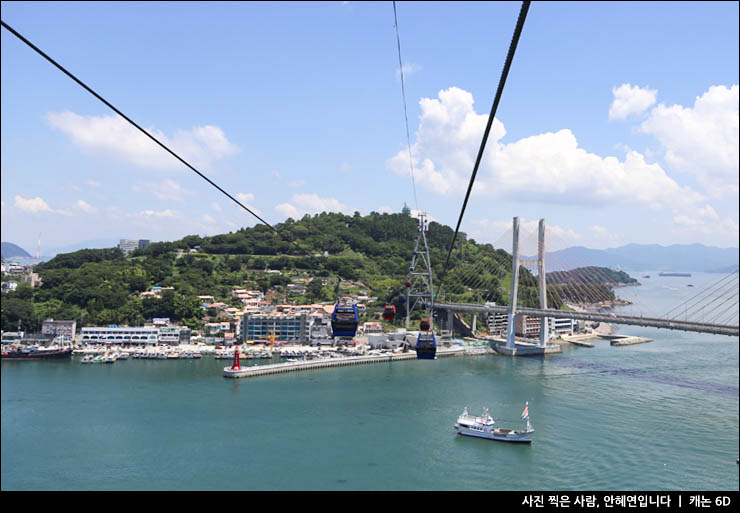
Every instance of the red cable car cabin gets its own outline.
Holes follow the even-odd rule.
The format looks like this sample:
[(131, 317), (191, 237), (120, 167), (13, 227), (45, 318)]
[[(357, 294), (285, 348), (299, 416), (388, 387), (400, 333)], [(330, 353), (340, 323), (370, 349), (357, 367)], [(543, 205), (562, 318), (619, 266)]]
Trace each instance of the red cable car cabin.
[(420, 330), (423, 331), (428, 331), (430, 328), (430, 319), (428, 318), (422, 318), (420, 321)]
[(391, 321), (395, 320), (396, 314), (396, 310), (395, 305), (386, 305), (383, 312), (382, 316), (384, 320)]

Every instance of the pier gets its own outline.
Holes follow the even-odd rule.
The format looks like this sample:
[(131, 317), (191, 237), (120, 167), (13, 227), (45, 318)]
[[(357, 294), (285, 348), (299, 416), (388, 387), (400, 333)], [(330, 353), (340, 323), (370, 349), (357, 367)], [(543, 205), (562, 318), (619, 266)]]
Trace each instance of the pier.
[[(412, 351), (407, 353), (397, 353), (346, 357), (283, 363), (267, 365), (259, 365), (236, 369), (229, 367), (224, 368), (224, 378), (245, 378), (308, 370), (312, 370), (325, 368), (388, 362), (417, 359), (416, 353)], [(453, 348), (438, 348), (436, 355), (439, 358), (446, 357), (463, 356), (468, 355), (464, 347), (455, 347)]]

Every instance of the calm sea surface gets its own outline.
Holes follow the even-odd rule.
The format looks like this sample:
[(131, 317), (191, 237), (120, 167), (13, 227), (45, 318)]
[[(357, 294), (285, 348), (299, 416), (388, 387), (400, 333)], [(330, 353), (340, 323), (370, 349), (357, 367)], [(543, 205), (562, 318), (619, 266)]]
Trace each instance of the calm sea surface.
[[(619, 333), (649, 336), (655, 342), (617, 348), (598, 340), (595, 349), (564, 345), (562, 354), (544, 358), (482, 356), (345, 367), (242, 380), (224, 379), (221, 370), (230, 362), (212, 359), (165, 361), (129, 360), (110, 365), (80, 365), (78, 357), (66, 362), (2, 362), (2, 395), (1, 489), (7, 490), (738, 490), (738, 342), (737, 338), (622, 326)], [(691, 278), (659, 278), (654, 271), (650, 280), (632, 272), (644, 286), (619, 289), (617, 294), (653, 309), (642, 314), (662, 314), (721, 276), (695, 273)], [(536, 431), (530, 447), (457, 436), (452, 426), (465, 406), (474, 415), (487, 406), (500, 425), (519, 427), (524, 401), (529, 401), (530, 416)], [(637, 305), (624, 310), (634, 314)]]

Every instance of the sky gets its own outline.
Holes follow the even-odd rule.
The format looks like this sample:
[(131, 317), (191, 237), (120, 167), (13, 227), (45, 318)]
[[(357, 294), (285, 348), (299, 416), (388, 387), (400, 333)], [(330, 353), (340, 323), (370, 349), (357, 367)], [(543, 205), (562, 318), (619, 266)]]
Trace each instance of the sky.
[[(514, 30), (521, 2), (400, 2), (396, 2), (411, 149), (409, 154), (392, 2), (2, 2), (2, 20), (40, 48), (163, 143), (271, 224), (322, 212), (400, 212), (404, 204), (454, 228), (457, 223)], [(516, 215), (532, 234), (540, 217), (546, 219), (549, 249), (579, 246), (600, 249), (629, 244), (702, 244), (723, 247), (738, 247), (738, 2), (532, 2), (460, 229), (478, 242), (500, 243)], [(255, 225), (260, 222), (151, 141), (4, 28), (1, 37), (1, 177), (2, 238), (35, 253), (39, 238), (43, 249), (102, 239), (176, 240), (188, 234), (213, 235)]]

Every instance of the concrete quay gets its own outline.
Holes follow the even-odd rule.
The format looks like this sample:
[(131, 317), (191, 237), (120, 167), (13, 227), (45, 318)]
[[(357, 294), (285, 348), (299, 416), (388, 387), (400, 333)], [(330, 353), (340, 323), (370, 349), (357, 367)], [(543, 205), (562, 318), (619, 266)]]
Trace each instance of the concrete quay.
[(595, 347), (593, 343), (588, 342), (584, 339), (599, 339), (609, 341), (612, 346), (624, 346), (652, 342), (654, 339), (643, 337), (623, 335), (611, 335), (593, 332), (592, 334), (568, 336), (563, 336), (562, 338), (563, 342), (571, 343), (576, 345), (588, 347)]
[[(407, 353), (392, 353), (380, 355), (369, 355), (293, 362), (245, 367), (235, 371), (230, 367), (225, 367), (223, 374), (225, 378), (246, 378), (300, 371), (336, 367), (407, 360), (417, 360), (415, 350)], [(459, 356), (467, 355), (466, 349), (462, 347), (454, 347), (452, 348), (437, 348), (436, 358)]]
[(637, 344), (646, 343), (654, 340), (649, 338), (644, 337), (630, 336), (607, 336), (605, 337), (600, 337), (610, 341), (611, 346), (623, 346)]
[(560, 344), (549, 344), (544, 347), (531, 343), (516, 341), (514, 348), (510, 349), (506, 347), (506, 340), (492, 340), (490, 343), (494, 351), (498, 354), (509, 356), (538, 356), (561, 353)]

